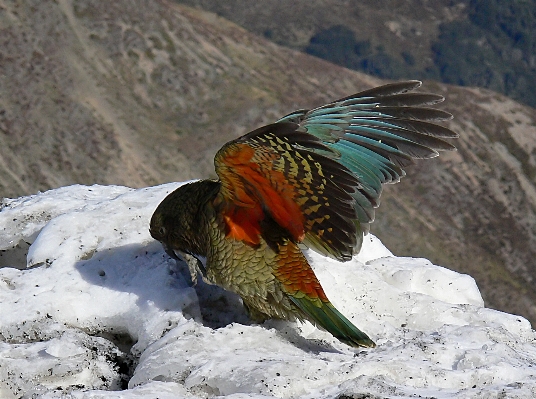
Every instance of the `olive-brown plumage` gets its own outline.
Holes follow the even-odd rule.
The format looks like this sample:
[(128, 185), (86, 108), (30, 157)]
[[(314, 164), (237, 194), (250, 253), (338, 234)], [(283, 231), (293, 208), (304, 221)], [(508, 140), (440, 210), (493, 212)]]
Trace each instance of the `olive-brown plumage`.
[[(374, 209), (378, 204), (383, 184), (396, 182), (405, 174), (403, 168), (418, 158), (428, 158), (438, 155), (437, 150), (450, 150), (455, 148), (443, 139), (457, 137), (453, 132), (430, 121), (449, 118), (451, 114), (424, 106), (443, 100), (439, 95), (407, 92), (421, 85), (416, 80), (383, 86), (353, 95), (315, 109), (295, 111), (273, 124), (262, 127), (224, 145), (215, 156), (215, 166), (219, 181), (203, 180), (181, 186), (162, 201), (151, 218), (150, 234), (161, 242), (169, 255), (176, 258), (180, 255), (193, 267), (197, 267), (208, 281), (240, 295), (251, 317), (257, 320), (272, 318), (308, 320), (328, 331), (341, 341), (353, 346), (374, 347), (374, 342), (333, 307), (297, 244), (302, 243), (320, 253), (342, 261), (350, 259), (360, 248), (363, 236), (374, 217)], [(198, 256), (206, 257), (206, 268), (197, 260)]]

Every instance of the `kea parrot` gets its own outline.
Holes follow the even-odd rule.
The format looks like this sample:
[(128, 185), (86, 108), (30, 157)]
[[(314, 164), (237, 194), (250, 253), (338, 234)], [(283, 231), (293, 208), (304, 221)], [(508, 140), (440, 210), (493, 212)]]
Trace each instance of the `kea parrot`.
[[(218, 180), (201, 180), (183, 185), (171, 193), (159, 204), (150, 221), (150, 235), (161, 243), (170, 256), (187, 262), (191, 270), (198, 270), (207, 281), (239, 295), (251, 319), (260, 322), (269, 318), (306, 320), (326, 330), (339, 340), (353, 347), (374, 347), (375, 343), (332, 305), (301, 249), (305, 246), (323, 255), (342, 261), (348, 261), (358, 252), (378, 205), (383, 184), (398, 182), (405, 173), (404, 168), (418, 159), (436, 157), (439, 151), (456, 149), (447, 139), (459, 137), (452, 130), (433, 122), (452, 118), (452, 114), (429, 106), (445, 100), (441, 95), (411, 91), (422, 85), (420, 81), (405, 81), (381, 86), (352, 95), (313, 109), (295, 111), (273, 123), (259, 128), (227, 143), (216, 153), (214, 162)], [(198, 257), (207, 259), (204, 266)]]

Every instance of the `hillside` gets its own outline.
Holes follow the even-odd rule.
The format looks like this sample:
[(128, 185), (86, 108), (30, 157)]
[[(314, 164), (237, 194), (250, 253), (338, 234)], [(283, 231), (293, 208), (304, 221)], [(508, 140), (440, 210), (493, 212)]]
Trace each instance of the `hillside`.
[(364, 0), (355, 2), (340, 0), (299, 0), (289, 3), (282, 0), (255, 2), (248, 0), (232, 0), (224, 2), (209, 0), (176, 0), (180, 2), (214, 12), (242, 26), (279, 44), (317, 56), (343, 66), (386, 79), (431, 79), (453, 84), (486, 88), (505, 94), (527, 105), (536, 106), (536, 42), (534, 35), (536, 28), (536, 0), (493, 1), (487, 0)]
[[(11, 198), (69, 184), (117, 184), (138, 187), (213, 175), (212, 156), (225, 141), (298, 108), (309, 107), (382, 83), (378, 79), (334, 65), (263, 39), (214, 14), (164, 1), (93, 1), (59, 0), (55, 2), (0, 2), (1, 45), (0, 50), (0, 157), (0, 195)], [(480, 89), (462, 88), (426, 81), (422, 90), (437, 92), (448, 98), (443, 108), (456, 115), (448, 126), (460, 133), (457, 152), (418, 164), (400, 184), (387, 188), (372, 229), (396, 255), (426, 256), (438, 264), (474, 275), (488, 306), (520, 314), (536, 322), (535, 270), (536, 248), (536, 192), (535, 183), (536, 112), (503, 96)]]

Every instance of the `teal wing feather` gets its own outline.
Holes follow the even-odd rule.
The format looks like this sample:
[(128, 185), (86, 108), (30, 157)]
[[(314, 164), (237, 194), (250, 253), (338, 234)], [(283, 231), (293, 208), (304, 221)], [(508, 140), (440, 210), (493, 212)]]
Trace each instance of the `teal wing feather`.
[[(427, 93), (411, 92), (422, 84), (418, 81), (407, 81), (381, 86), (346, 97), (312, 110), (298, 110), (282, 118), (277, 122), (289, 122), (298, 124), (300, 131), (306, 132), (318, 138), (330, 151), (321, 153), (335, 160), (354, 175), (358, 183), (350, 194), (353, 198), (356, 217), (354, 221), (357, 235), (354, 253), (359, 252), (363, 234), (368, 232), (369, 225), (374, 219), (374, 209), (378, 206), (383, 184), (398, 182), (405, 174), (404, 168), (413, 163), (415, 159), (425, 159), (437, 156), (439, 151), (455, 150), (454, 146), (445, 140), (458, 137), (453, 131), (434, 122), (450, 119), (452, 115), (447, 112), (430, 107), (444, 100), (443, 96)], [(314, 231), (307, 234), (304, 243), (319, 252), (343, 260), (348, 258), (332, 254), (328, 245)], [(308, 149), (313, 153), (321, 150)]]

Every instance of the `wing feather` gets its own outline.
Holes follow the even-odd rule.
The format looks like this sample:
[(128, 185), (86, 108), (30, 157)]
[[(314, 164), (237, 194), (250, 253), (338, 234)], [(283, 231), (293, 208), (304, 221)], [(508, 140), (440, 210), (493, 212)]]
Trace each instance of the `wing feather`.
[(374, 209), (378, 206), (383, 184), (398, 182), (405, 174), (404, 168), (417, 159), (436, 157), (440, 151), (456, 149), (447, 139), (459, 137), (449, 129), (434, 122), (452, 118), (449, 113), (429, 106), (443, 101), (443, 97), (435, 94), (410, 92), (420, 86), (420, 81), (407, 81), (382, 86), (351, 95), (314, 109), (294, 111), (273, 124), (262, 127), (226, 144), (216, 155), (215, 166), (222, 185), (217, 201), (228, 225), (228, 235), (258, 245), (267, 218), (276, 222), (292, 241), (303, 243), (319, 252), (346, 261), (360, 248), (363, 234), (374, 219)]

